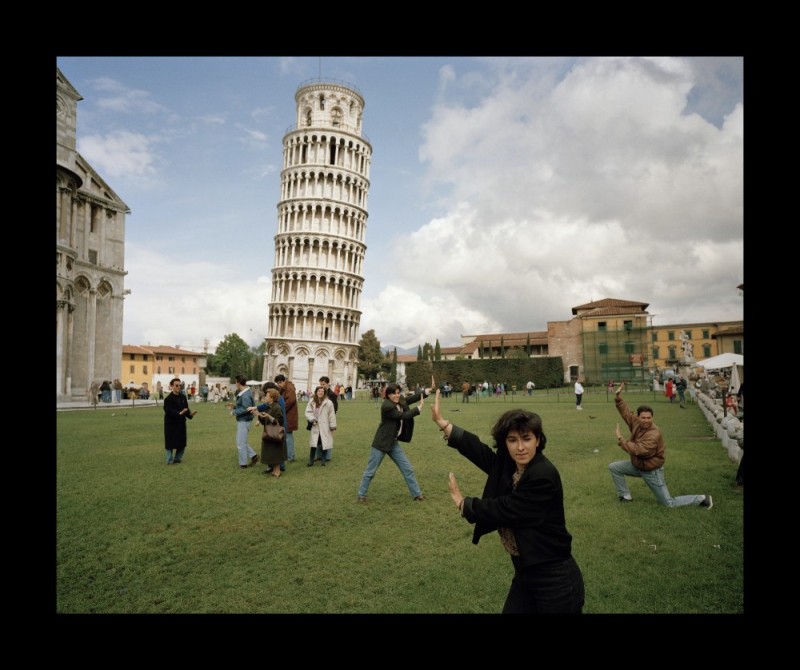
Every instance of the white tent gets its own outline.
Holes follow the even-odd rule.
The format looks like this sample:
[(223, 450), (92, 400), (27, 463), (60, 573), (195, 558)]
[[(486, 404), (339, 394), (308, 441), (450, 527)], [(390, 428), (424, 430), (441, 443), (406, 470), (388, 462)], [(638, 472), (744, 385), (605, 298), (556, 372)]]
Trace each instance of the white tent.
[(703, 360), (697, 361), (696, 365), (703, 367), (707, 370), (712, 369), (718, 369), (730, 367), (735, 365), (740, 366), (744, 366), (744, 359), (743, 355), (732, 353), (725, 353)]

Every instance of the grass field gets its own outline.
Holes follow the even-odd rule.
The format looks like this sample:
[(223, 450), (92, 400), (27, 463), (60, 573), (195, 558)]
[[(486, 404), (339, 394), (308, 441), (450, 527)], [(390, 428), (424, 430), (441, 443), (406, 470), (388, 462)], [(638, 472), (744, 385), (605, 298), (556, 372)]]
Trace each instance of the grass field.
[[(56, 542), (56, 613), (498, 613), (501, 608), (514, 570), (496, 534), (471, 544), (472, 527), (461, 519), (448, 494), (447, 473), (453, 470), (465, 495), (480, 495), (485, 476), (443, 442), (426, 406), (416, 423), (413, 443), (404, 446), (428, 501), (412, 502), (397, 467), (387, 458), (373, 480), (367, 505), (356, 504), (356, 492), (379, 418), (378, 406), (370, 401), (340, 402), (333, 462), (327, 467), (306, 468), (308, 432), (295, 432), (297, 459), (279, 480), (262, 474), (262, 466), (242, 470), (237, 466), (234, 421), (222, 405), (197, 404), (198, 414), (188, 425), (189, 442), (182, 465), (164, 465), (162, 407), (118, 407), (57, 413)], [(541, 414), (548, 441), (546, 455), (558, 466), (564, 484), (567, 525), (573, 537), (573, 553), (585, 576), (587, 613), (743, 613), (743, 494), (731, 490), (736, 469), (697, 406), (684, 410), (651, 393), (625, 393), (629, 405), (651, 404), (667, 442), (666, 478), (672, 495), (711, 493), (715, 507), (662, 508), (640, 480), (631, 482), (634, 504), (621, 505), (617, 500), (606, 464), (625, 457), (613, 438), (619, 417), (606, 393), (584, 395), (584, 411), (576, 412), (571, 392), (462, 403), (457, 395), (443, 402), (443, 417), (488, 439), (493, 420), (511, 406), (523, 406)], [(250, 432), (250, 444), (259, 451), (259, 430)]]

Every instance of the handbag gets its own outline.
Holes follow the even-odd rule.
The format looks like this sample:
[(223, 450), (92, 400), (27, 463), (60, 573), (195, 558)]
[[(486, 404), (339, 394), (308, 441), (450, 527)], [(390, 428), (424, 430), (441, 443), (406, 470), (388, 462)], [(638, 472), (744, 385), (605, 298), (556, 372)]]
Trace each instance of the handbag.
[(282, 444), (285, 437), (285, 430), (283, 426), (278, 423), (266, 423), (264, 426), (263, 438), (262, 439), (268, 442)]

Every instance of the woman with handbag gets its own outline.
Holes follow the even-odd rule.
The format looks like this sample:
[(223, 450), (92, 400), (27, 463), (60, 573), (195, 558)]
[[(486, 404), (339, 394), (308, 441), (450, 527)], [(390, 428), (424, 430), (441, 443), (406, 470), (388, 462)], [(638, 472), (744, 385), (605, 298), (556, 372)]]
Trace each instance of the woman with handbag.
[(305, 410), (305, 416), (310, 426), (310, 454), (307, 466), (312, 467), (317, 453), (320, 458), (322, 467), (326, 467), (325, 451), (332, 449), (334, 441), (334, 433), (336, 429), (336, 413), (332, 400), (328, 397), (327, 390), (322, 386), (317, 386)]
[(264, 427), (264, 432), (262, 437), (261, 460), (267, 467), (263, 474), (270, 474), (277, 478), (281, 476), (280, 465), (287, 459), (287, 451), (285, 437), (284, 418), (283, 411), (279, 402), (280, 396), (279, 390), (275, 388), (266, 388), (264, 403), (258, 407), (264, 410), (257, 413), (258, 420)]

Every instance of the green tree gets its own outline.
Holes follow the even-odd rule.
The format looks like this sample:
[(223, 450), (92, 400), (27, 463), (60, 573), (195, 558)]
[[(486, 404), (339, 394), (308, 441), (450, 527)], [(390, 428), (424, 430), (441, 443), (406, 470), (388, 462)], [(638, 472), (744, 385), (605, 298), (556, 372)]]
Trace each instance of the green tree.
[(397, 356), (397, 350), (395, 346), (392, 353), (391, 362), (389, 373), (389, 380), (391, 383), (395, 383), (397, 379), (397, 363), (398, 365)]
[(433, 360), (437, 362), (442, 360), (441, 359), (441, 347), (439, 341), (437, 337), (434, 348), (434, 356)]
[(250, 349), (245, 341), (236, 332), (225, 336), (217, 347), (214, 357), (215, 364), (220, 376), (227, 376), (231, 381), (234, 376), (239, 374), (248, 375), (252, 370), (252, 357)]
[(479, 358), (483, 359), (484, 358), (485, 358), (486, 353), (484, 347), (483, 341), (481, 340), (479, 344)]
[(251, 379), (256, 379), (261, 380), (264, 368), (264, 360), (266, 349), (266, 341), (263, 340), (257, 347), (250, 348), (251, 362), (251, 369), (249, 377)]
[(386, 356), (381, 349), (381, 344), (372, 328), (363, 334), (359, 343), (359, 366), (366, 379), (376, 379), (379, 373), (384, 367), (386, 360)]
[(526, 352), (527, 358), (531, 356), (530, 334), (528, 333), (526, 341)]
[(500, 354), (501, 358), (505, 358), (504, 342), (504, 338), (505, 337), (501, 336), (500, 345)]
[(420, 361), (424, 360), (423, 357), (423, 353), (422, 346), (418, 344), (417, 360)]

